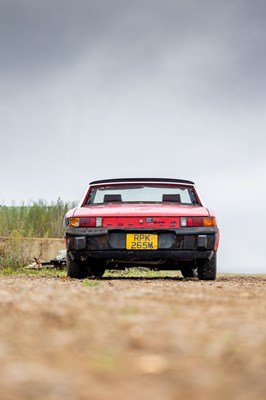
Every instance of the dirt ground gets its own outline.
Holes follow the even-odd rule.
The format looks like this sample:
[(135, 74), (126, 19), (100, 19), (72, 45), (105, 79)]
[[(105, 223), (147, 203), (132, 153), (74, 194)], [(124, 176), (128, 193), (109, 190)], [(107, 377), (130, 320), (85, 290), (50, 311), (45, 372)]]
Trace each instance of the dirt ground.
[(179, 277), (157, 278), (104, 278), (99, 281), (79, 281), (60, 276), (0, 277), (0, 389), (0, 397), (4, 400), (77, 400), (125, 399), (130, 400), (191, 400), (225, 399), (258, 400), (265, 399), (266, 385), (266, 276), (231, 276), (220, 276), (216, 282), (205, 282), (194, 280), (185, 280)]

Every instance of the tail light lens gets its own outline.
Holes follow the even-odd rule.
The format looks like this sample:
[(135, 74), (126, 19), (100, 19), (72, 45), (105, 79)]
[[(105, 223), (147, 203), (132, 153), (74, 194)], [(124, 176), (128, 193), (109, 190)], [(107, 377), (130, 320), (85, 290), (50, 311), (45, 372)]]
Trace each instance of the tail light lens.
[(96, 218), (93, 218), (83, 217), (81, 218), (80, 219), (80, 225), (78, 226), (83, 227), (95, 227), (96, 225)]
[(68, 221), (67, 225), (69, 226), (78, 227), (79, 227), (79, 225), (80, 219), (78, 218), (69, 218)]
[(203, 221), (204, 218), (202, 217), (188, 217), (187, 220), (187, 226), (193, 227), (197, 227), (204, 226)]
[(180, 220), (180, 226), (183, 227), (200, 227), (204, 226), (206, 227), (217, 226), (216, 219), (213, 217), (181, 217)]
[(206, 226), (217, 226), (216, 220), (215, 217), (204, 217), (203, 220), (203, 225)]
[(68, 226), (79, 227), (101, 227), (102, 225), (102, 218), (100, 217), (91, 217), (93, 218), (85, 217), (76, 218), (78, 217), (72, 217), (74, 218), (69, 218), (68, 222)]

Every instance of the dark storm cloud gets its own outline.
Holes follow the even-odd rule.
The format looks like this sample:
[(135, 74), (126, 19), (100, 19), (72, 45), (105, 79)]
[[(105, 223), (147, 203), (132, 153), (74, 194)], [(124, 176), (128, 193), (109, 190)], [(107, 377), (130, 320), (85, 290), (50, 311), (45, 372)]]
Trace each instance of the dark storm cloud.
[[(24, 79), (25, 75), (31, 75), (35, 72), (40, 73), (48, 72), (55, 68), (62, 67), (66, 64), (73, 62), (78, 55), (82, 54), (84, 46), (87, 48), (92, 46), (96, 38), (94, 32), (98, 31), (99, 36), (105, 31), (108, 19), (104, 22), (99, 15), (102, 5), (102, 1), (62, 1), (58, 0), (52, 1), (31, 1), (27, 0), (23, 1), (2, 0), (0, 4), (1, 48), (1, 66), (2, 70), (10, 74), (18, 74), (20, 78)], [(106, 1), (101, 15), (106, 13), (110, 15), (111, 11)]]
[[(99, 67), (102, 74), (118, 79), (121, 73), (127, 74), (159, 68), (165, 54), (170, 51), (174, 58), (177, 74), (184, 57), (191, 53), (189, 58), (191, 71), (200, 80), (199, 84), (204, 86), (208, 79), (208, 86), (217, 85), (218, 90), (235, 92), (245, 94), (246, 89), (259, 91), (265, 82), (266, 57), (265, 40), (265, 15), (266, 5), (264, 1), (197, 1), (169, 1), (149, 0), (135, 1), (79, 0), (75, 1), (65, 0), (0, 0), (0, 42), (1, 54), (0, 69), (2, 78), (6, 83), (6, 77), (11, 79), (34, 82), (58, 71), (70, 68), (82, 58), (89, 58), (91, 63), (98, 63), (94, 53), (101, 54), (110, 70)], [(185, 46), (187, 53), (182, 53)]]

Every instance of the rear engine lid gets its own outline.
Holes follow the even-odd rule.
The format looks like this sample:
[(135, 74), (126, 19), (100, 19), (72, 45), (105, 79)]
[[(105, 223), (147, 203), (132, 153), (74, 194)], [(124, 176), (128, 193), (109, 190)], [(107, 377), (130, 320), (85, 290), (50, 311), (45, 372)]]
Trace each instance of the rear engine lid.
[(72, 216), (77, 217), (95, 217), (99, 216), (104, 218), (105, 217), (168, 217), (191, 216), (209, 216), (209, 212), (206, 208), (199, 205), (186, 205), (182, 204), (178, 205), (174, 204), (164, 204), (160, 203), (152, 204), (139, 204), (133, 203), (135, 204), (114, 204), (91, 206), (87, 205), (75, 209)]
[(181, 226), (180, 217), (208, 217), (209, 215), (208, 210), (201, 206), (162, 204), (112, 204), (107, 206), (100, 205), (98, 206), (84, 206), (75, 210), (74, 214), (74, 218), (80, 218), (86, 222), (87, 219), (101, 219), (101, 226), (104, 228), (137, 228), (148, 229), (177, 228)]

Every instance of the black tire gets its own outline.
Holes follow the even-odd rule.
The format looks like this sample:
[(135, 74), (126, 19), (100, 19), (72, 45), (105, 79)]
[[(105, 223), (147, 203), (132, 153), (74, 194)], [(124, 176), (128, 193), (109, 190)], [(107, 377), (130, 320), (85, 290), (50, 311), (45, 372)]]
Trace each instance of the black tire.
[(189, 266), (187, 267), (182, 267), (181, 269), (181, 273), (184, 278), (197, 278), (198, 276), (197, 269), (195, 268), (193, 268)]
[(184, 278), (196, 278), (198, 277), (197, 270), (197, 266), (195, 262), (187, 261), (181, 261), (177, 262), (177, 269), (180, 269), (181, 273)]
[(217, 260), (216, 251), (213, 256), (210, 260), (208, 259), (204, 259), (198, 260), (198, 276), (200, 280), (214, 280), (216, 279), (217, 269)]
[(99, 260), (92, 260), (94, 261), (90, 261), (90, 265), (91, 275), (97, 278), (101, 278), (104, 274), (106, 269), (106, 266), (105, 261)]
[(79, 279), (83, 279), (87, 277), (89, 274), (88, 275), (88, 270), (86, 266), (76, 260), (72, 260), (67, 252), (66, 258), (67, 276), (71, 278)]

